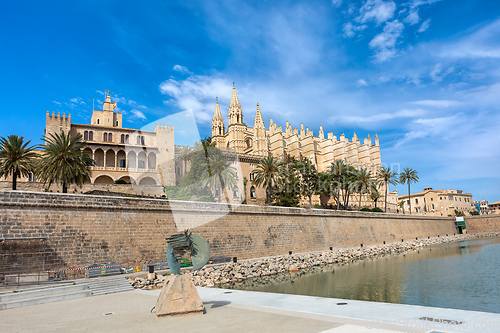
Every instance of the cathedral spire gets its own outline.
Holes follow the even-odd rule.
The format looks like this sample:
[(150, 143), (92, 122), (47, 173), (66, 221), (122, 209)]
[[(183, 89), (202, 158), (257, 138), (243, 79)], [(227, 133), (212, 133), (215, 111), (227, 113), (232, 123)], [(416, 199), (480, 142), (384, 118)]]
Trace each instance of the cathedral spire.
[(218, 98), (216, 98), (216, 104), (214, 112), (214, 115), (212, 119), (212, 137), (215, 137), (224, 135), (225, 131), (224, 120), (221, 113), (218, 101)]
[(257, 103), (257, 107), (254, 124), (254, 128), (261, 127), (261, 128), (265, 128), (264, 126), (264, 122), (262, 117), (260, 107), (259, 108), (259, 103)]
[(218, 101), (218, 97), (216, 97), (216, 104), (214, 113), (213, 120), (217, 119), (218, 120), (223, 119), (219, 105)]
[(231, 100), (230, 104), (230, 108), (232, 106), (238, 106), (240, 105), (236, 91), (234, 84), (234, 81), (233, 83), (233, 87)]
[(233, 87), (231, 101), (229, 107), (229, 115), (228, 113), (229, 121), (229, 126), (233, 125), (234, 124), (243, 124), (243, 119), (242, 108), (239, 102), (235, 87), (234, 86), (234, 81), (233, 83)]

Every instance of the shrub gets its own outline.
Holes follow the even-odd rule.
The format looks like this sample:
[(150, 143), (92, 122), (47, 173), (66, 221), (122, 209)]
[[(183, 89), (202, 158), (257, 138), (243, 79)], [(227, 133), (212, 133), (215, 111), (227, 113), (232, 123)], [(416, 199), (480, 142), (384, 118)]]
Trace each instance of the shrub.
[(367, 207), (363, 207), (365, 208), (361, 208), (360, 211), (371, 212), (371, 209)]
[(115, 180), (114, 183), (115, 184), (129, 184), (128, 182), (122, 179), (117, 179), (119, 180)]
[(383, 213), (384, 212), (381, 208), (377, 207), (374, 208), (370, 210), (373, 212), (382, 212)]

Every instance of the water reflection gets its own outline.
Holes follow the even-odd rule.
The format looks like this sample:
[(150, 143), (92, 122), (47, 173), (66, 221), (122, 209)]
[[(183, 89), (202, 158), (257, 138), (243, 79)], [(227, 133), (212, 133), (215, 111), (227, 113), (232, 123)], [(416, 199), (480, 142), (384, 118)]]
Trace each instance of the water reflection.
[(295, 274), (286, 273), (268, 277), (248, 280), (223, 287), (259, 291), (361, 300), (432, 306), (447, 307), (500, 313), (500, 288), (498, 282), (500, 271), (500, 238), (492, 238), (451, 243), (428, 247), (401, 255), (393, 255), (360, 261), (346, 265), (332, 265), (315, 268)]

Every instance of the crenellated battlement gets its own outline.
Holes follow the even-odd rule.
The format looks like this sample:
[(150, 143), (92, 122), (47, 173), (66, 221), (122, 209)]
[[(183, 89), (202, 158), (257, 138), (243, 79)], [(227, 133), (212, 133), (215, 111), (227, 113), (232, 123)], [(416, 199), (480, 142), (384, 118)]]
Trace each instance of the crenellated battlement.
[(170, 132), (173, 133), (174, 131), (174, 125), (170, 125), (162, 124), (157, 123), (156, 127), (155, 128), (155, 132), (161, 132), (166, 133)]

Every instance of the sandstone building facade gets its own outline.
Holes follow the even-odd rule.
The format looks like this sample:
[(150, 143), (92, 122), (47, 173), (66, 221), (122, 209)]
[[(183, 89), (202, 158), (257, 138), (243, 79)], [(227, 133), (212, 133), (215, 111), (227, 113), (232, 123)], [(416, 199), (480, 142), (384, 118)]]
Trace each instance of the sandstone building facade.
[[(226, 127), (217, 99), (212, 123), (212, 141), (216, 143), (216, 147), (223, 149), (229, 149), (237, 153), (241, 163), (242, 173), (248, 180), (252, 180), (250, 173), (255, 169), (255, 164), (264, 157), (273, 156), (282, 160), (288, 155), (297, 158), (309, 158), (319, 172), (327, 171), (331, 164), (336, 160), (341, 160), (358, 168), (367, 168), (374, 175), (381, 166), (379, 139), (375, 133), (374, 143), (370, 136), (361, 141), (355, 134), (350, 142), (343, 133), (338, 137), (331, 132), (325, 134), (321, 125), (317, 136), (314, 136), (313, 131), (301, 124), (300, 130), (291, 126), (287, 121), (284, 130), (271, 119), (269, 129), (265, 127), (259, 104), (257, 106), (253, 127), (247, 126), (244, 121), (244, 117), (234, 85), (228, 112), (229, 123)], [(248, 203), (262, 203), (266, 200), (265, 190), (254, 186), (249, 181), (246, 198)], [(371, 205), (363, 199), (362, 205)], [(316, 198), (316, 203), (320, 203)]]
[[(434, 190), (430, 187), (425, 187), (423, 192), (411, 194), (411, 213), (417, 213), (438, 216), (455, 216), (455, 210), (462, 212), (466, 215), (470, 215), (470, 211), (476, 210), (473, 199), (472, 194), (464, 193), (460, 190), (443, 189), (439, 190)], [(403, 208), (405, 213), (409, 212), (409, 195), (402, 195), (397, 199), (404, 202)]]
[(50, 114), (47, 110), (45, 135), (48, 137), (51, 133), (58, 133), (62, 131), (71, 132), (72, 136), (81, 134), (86, 145), (85, 151), (89, 152), (96, 164), (90, 169), (92, 173), (90, 183), (95, 184), (112, 184), (119, 179), (135, 185), (175, 185), (174, 158), (174, 126), (156, 124), (154, 131), (137, 130), (123, 127), (122, 114), (113, 111), (117, 103), (112, 103), (108, 90), (106, 98), (103, 104), (103, 110), (93, 110), (91, 124), (72, 124), (70, 115)]

